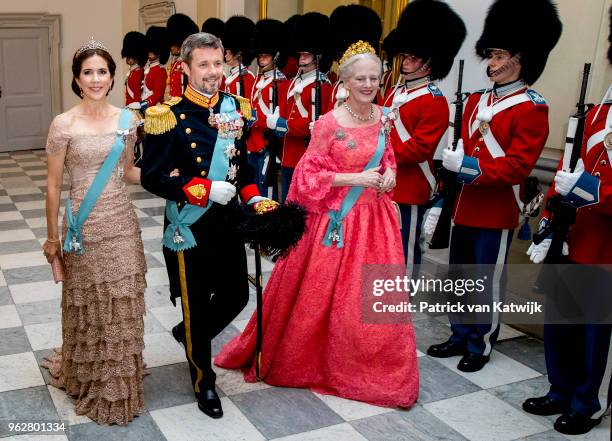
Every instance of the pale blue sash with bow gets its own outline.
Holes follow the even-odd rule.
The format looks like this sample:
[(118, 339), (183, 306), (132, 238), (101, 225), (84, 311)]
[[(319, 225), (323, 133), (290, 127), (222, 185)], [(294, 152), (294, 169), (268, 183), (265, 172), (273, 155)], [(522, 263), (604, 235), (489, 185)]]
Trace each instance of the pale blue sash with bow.
[(72, 202), (70, 198), (67, 199), (65, 211), (65, 215), (67, 223), (67, 232), (64, 243), (63, 248), (65, 252), (69, 253), (73, 252), (78, 254), (82, 254), (84, 250), (81, 229), (88, 217), (109, 180), (111, 175), (125, 148), (125, 136), (129, 133), (129, 129), (132, 119), (132, 113), (127, 109), (122, 109), (120, 114), (117, 135), (109, 153), (88, 190), (83, 200), (75, 217), (72, 211)]
[[(165, 213), (170, 223), (165, 230), (163, 235), (162, 244), (169, 249), (177, 252), (192, 248), (197, 245), (194, 235), (191, 231), (190, 226), (203, 216), (210, 208), (213, 202), (209, 199), (206, 207), (202, 207), (195, 205), (187, 204), (179, 211), (177, 203), (173, 201), (167, 201), (166, 206)], [(225, 181), (229, 168), (229, 158), (226, 153), (228, 147), (235, 142), (235, 138), (230, 137), (228, 138), (217, 136), (210, 167), (208, 175), (208, 179), (212, 181)], [(236, 107), (234, 99), (229, 97), (224, 97), (221, 105), (220, 113), (230, 120), (241, 119), (241, 115), (236, 111)]]
[[(358, 200), (364, 190), (363, 186), (353, 186), (348, 192), (341, 205), (339, 210), (329, 210), (329, 221), (325, 236), (322, 242), (324, 246), (331, 247), (335, 243), (338, 248), (343, 248), (344, 244), (343, 235), (343, 221)], [(380, 164), (384, 151), (386, 142), (386, 137), (385, 128), (383, 124), (379, 133), (377, 147), (373, 155), (365, 167), (364, 170), (376, 167)], [(381, 108), (383, 115), (387, 115), (390, 111), (387, 107)]]

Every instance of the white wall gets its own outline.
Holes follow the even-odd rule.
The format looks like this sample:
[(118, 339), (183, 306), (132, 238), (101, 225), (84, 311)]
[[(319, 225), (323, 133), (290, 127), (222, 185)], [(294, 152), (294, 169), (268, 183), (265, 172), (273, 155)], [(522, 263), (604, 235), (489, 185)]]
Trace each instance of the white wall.
[(121, 105), (123, 101), (123, 82), (125, 73), (120, 55), (123, 34), (122, 23), (122, 0), (107, 0), (103, 2), (85, 2), (78, 0), (0, 0), (0, 13), (45, 13), (61, 15), (61, 78), (63, 111), (76, 104), (79, 100), (70, 89), (70, 85), (72, 77), (71, 68), (71, 63), (74, 52), (92, 36), (96, 39), (101, 41), (108, 47), (118, 66), (115, 87), (110, 96), (110, 101), (116, 105)]

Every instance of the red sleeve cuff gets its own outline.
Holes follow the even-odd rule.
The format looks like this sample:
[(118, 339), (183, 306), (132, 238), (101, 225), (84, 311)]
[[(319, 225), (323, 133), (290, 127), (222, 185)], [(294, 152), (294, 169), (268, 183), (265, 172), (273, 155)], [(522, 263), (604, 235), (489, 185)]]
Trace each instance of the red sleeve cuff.
[(254, 196), (259, 196), (260, 194), (258, 188), (256, 184), (249, 184), (240, 190), (240, 196), (243, 203), (248, 203), (249, 200)]
[(209, 197), (210, 192), (210, 188), (212, 183), (209, 179), (194, 177), (182, 188), (186, 196), (189, 203), (193, 205), (197, 205), (203, 207), (207, 205)]

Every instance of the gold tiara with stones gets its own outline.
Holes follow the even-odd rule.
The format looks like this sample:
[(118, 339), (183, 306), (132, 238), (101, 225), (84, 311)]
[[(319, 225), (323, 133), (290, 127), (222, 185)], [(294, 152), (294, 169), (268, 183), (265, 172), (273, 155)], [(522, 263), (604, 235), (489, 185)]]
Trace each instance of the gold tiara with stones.
[(369, 53), (374, 54), (376, 53), (374, 48), (368, 43), (362, 40), (360, 40), (351, 45), (344, 53), (339, 63), (341, 65), (345, 63), (348, 59), (356, 55)]
[(109, 52), (107, 48), (104, 45), (104, 44), (98, 41), (94, 40), (93, 36), (91, 36), (89, 41), (83, 45), (76, 51), (75, 56), (76, 57), (77, 57), (83, 52), (87, 50), (93, 50), (98, 49), (102, 50), (106, 52)]

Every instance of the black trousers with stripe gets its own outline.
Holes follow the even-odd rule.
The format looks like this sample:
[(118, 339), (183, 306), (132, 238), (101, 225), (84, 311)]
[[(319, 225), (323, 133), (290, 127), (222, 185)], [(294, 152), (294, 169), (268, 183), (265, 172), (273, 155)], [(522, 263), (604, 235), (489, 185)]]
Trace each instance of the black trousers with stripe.
[(193, 387), (196, 394), (203, 390), (214, 388), (216, 377), (211, 364), (211, 341), (230, 324), (233, 319), (242, 311), (248, 302), (249, 293), (246, 256), (243, 239), (236, 233), (236, 226), (231, 216), (231, 207), (219, 207), (213, 211), (214, 206), (192, 228), (198, 246), (178, 254), (164, 247), (164, 254), (170, 281), (172, 298), (178, 297), (182, 307), (185, 342), (185, 350), (191, 373)]

